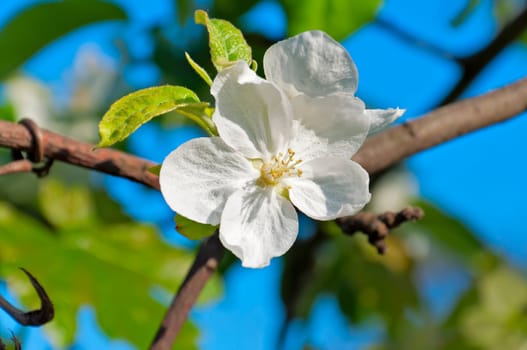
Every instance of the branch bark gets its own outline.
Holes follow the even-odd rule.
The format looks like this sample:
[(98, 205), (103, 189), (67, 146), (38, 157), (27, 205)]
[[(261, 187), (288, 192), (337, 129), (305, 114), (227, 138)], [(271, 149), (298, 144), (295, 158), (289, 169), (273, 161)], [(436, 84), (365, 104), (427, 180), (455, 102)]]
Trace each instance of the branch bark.
[[(67, 137), (41, 128), (41, 141), (43, 145), (45, 158), (59, 160), (70, 164), (129, 179), (138, 182), (155, 189), (159, 190), (159, 186), (158, 177), (147, 170), (157, 164), (134, 156), (123, 152), (111, 149), (95, 149), (94, 145), (78, 141)], [(0, 120), (0, 146), (31, 153), (35, 144), (33, 141), (33, 137), (25, 126)]]
[(217, 268), (224, 253), (224, 249), (219, 240), (217, 231), (214, 235), (205, 240), (200, 248), (193, 264), (186, 277), (175, 296), (151, 345), (150, 350), (167, 350), (171, 349), (172, 345), (180, 330), (186, 320), (191, 309), (209, 279)]
[[(515, 83), (487, 94), (459, 102), (437, 109), (422, 117), (393, 128), (368, 139), (353, 159), (361, 164), (370, 174), (374, 174), (417, 152), (427, 149), (472, 131), (510, 119), (527, 109), (527, 77)], [(151, 162), (113, 149), (103, 149), (93, 150), (94, 146), (74, 140), (46, 130), (41, 130), (45, 157), (58, 160), (79, 166), (130, 179), (159, 190), (158, 178), (146, 170), (155, 164)], [(197, 257), (184, 282), (179, 290), (153, 343), (153, 350), (169, 349), (189, 311), (206, 282), (216, 268), (223, 250), (217, 237), (213, 236), (207, 243), (203, 244), (198, 253)], [(28, 152), (32, 151), (32, 136), (26, 128), (20, 125), (8, 122), (0, 121), (0, 146)]]
[(481, 96), (460, 101), (437, 109), (421, 117), (392, 128), (386, 131), (368, 138), (364, 144), (353, 158), (371, 174), (378, 172), (414, 154), (476, 130), (505, 121), (527, 110), (527, 77), (514, 83)]

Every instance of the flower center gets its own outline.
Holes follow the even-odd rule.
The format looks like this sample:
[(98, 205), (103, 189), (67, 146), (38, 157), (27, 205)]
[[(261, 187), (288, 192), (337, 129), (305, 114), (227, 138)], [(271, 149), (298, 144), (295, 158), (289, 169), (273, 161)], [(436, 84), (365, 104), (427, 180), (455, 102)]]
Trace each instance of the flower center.
[(281, 152), (271, 158), (271, 160), (267, 163), (262, 163), (260, 170), (260, 176), (259, 181), (261, 185), (267, 185), (274, 186), (278, 184), (280, 179), (284, 176), (296, 176), (300, 177), (302, 174), (302, 169), (296, 169), (296, 166), (302, 162), (302, 160), (294, 160), (295, 153), (290, 147), (285, 155)]

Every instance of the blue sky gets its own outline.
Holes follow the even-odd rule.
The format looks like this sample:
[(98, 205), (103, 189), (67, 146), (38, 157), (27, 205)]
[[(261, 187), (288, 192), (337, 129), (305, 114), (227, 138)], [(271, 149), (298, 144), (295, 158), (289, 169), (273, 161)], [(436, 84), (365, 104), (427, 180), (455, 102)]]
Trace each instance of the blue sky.
[[(527, 166), (520, 158), (527, 121), (526, 116), (476, 132), (410, 158), (405, 164), (418, 180), (420, 193), (452, 215), (459, 218), (477, 233), (481, 239), (519, 266), (527, 266), (527, 236), (522, 226), (522, 213), (527, 189), (523, 184)], [(430, 110), (453, 85), (460, 75), (460, 68), (454, 63), (436, 55), (425, 48), (409, 44), (377, 25), (371, 23), (343, 41), (358, 66), (360, 77), (358, 95), (375, 108), (398, 107), (407, 108), (406, 119), (412, 119)], [(283, 318), (283, 308), (279, 302), (278, 289), (280, 266), (279, 259), (270, 267), (261, 271), (246, 270), (236, 265), (226, 276), (226, 293), (224, 298), (206, 307), (200, 307), (192, 313), (193, 320), (203, 328), (202, 349), (229, 349), (234, 348), (273, 349), (278, 329), (275, 320)], [(421, 39), (444, 50), (460, 56), (467, 55), (484, 46), (493, 36), (497, 27), (492, 14), (492, 1), (484, 0), (460, 27), (453, 28), (449, 21), (459, 13), (464, 2), (453, 0), (388, 0), (378, 15)], [(115, 37), (124, 36), (137, 57), (148, 57), (153, 48), (141, 30), (155, 23), (168, 23), (176, 14), (170, 0), (149, 0), (146, 8), (143, 1), (120, 1), (114, 1), (124, 7), (132, 20), (132, 24), (107, 23), (83, 29), (49, 46), (24, 66), (25, 72), (49, 83), (60, 84), (65, 69), (70, 67), (78, 49), (86, 42), (94, 42), (111, 58), (118, 54), (112, 42)], [(334, 299), (327, 297), (317, 301), (311, 322), (294, 322), (287, 339), (288, 349), (298, 349), (304, 339), (308, 339), (322, 349), (346, 348), (359, 349), (371, 339), (381, 335), (378, 327), (374, 324), (358, 329), (351, 328), (339, 314)], [(105, 182), (114, 197), (127, 205), (127, 211), (139, 219), (157, 222), (167, 233), (171, 228), (171, 214), (158, 195), (143, 191), (140, 187), (119, 179), (107, 178)], [(465, 96), (478, 95), (527, 75), (527, 48), (514, 43), (494, 60), (466, 92)], [(170, 150), (190, 137), (200, 135), (196, 129), (172, 130), (162, 135), (160, 131), (153, 126), (142, 128), (132, 140), (132, 145), (142, 156), (159, 161)], [(285, 15), (276, 3), (267, 0), (245, 16), (243, 23), (252, 30), (265, 31), (270, 38), (281, 37), (285, 30)], [(99, 342), (106, 342), (96, 327), (93, 312), (88, 308), (80, 312), (81, 326), (78, 339)], [(131, 67), (127, 75), (131, 84), (138, 88), (156, 83), (159, 76), (154, 66)], [(0, 6), (0, 26), (13, 13), (34, 0), (4, 0)], [(126, 196), (139, 194), (152, 203), (149, 213), (131, 203)], [(160, 141), (161, 147), (155, 150), (142, 147), (140, 143), (153, 138)], [(180, 238), (173, 238), (176, 244), (191, 244)], [(110, 349), (127, 348), (120, 343)], [(243, 332), (232, 324), (244, 325)]]

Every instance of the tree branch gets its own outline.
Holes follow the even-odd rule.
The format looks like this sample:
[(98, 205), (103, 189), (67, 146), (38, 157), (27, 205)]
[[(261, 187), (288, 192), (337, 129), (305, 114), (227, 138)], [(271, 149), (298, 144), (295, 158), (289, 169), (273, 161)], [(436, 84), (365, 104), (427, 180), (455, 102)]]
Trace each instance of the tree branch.
[[(467, 133), (511, 118), (527, 109), (527, 77), (513, 84), (481, 96), (454, 103), (431, 112), (423, 117), (403, 124), (369, 138), (353, 159), (360, 163), (371, 175), (411, 155)], [(45, 157), (57, 160), (110, 174), (127, 178), (159, 190), (158, 178), (147, 170), (153, 163), (116, 150), (108, 149), (93, 150), (94, 146), (71, 139), (46, 130), (41, 130)], [(216, 236), (212, 236), (200, 249), (193, 265), (177, 294), (153, 343), (154, 349), (168, 349), (178, 332), (192, 305), (215, 269), (224, 249)], [(8, 122), (0, 121), (0, 145), (11, 148), (28, 152), (32, 152), (32, 134), (23, 126)], [(180, 314), (174, 310), (184, 311)]]
[(205, 240), (200, 248), (193, 264), (186, 277), (175, 296), (151, 345), (150, 350), (170, 350), (176, 337), (188, 316), (188, 314), (207, 282), (217, 268), (224, 253), (224, 249), (219, 240), (217, 231), (214, 235)]
[(527, 77), (514, 83), (481, 96), (460, 101), (437, 109), (419, 118), (409, 121), (368, 138), (353, 158), (371, 174), (378, 172), (404, 159), (409, 156), (470, 132), (507, 120), (527, 110)]
[[(45, 158), (58, 160), (71, 164), (109, 174), (126, 178), (159, 190), (159, 186), (158, 177), (147, 170), (157, 164), (154, 163), (123, 152), (111, 149), (95, 149), (94, 145), (81, 142), (44, 129), (40, 129), (44, 156)], [(0, 120), (0, 146), (8, 147), (14, 150), (18, 150), (32, 153), (35, 143), (32, 135), (25, 126)]]

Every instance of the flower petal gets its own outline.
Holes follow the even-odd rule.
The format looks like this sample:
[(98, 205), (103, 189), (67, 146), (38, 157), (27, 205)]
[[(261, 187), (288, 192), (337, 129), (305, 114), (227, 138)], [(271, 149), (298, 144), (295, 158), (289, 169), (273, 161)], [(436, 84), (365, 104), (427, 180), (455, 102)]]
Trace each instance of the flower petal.
[(272, 45), (265, 53), (263, 62), (266, 78), (279, 86), (287, 92), (290, 98), (302, 93), (312, 96), (322, 96), (338, 92), (355, 93), (358, 83), (358, 75), (356, 67), (349, 54), (343, 46), (323, 32), (319, 31), (308, 31)]
[(220, 239), (224, 246), (233, 252), (242, 262), (242, 266), (255, 268), (269, 265), (271, 258), (282, 255), (293, 245), (298, 233), (298, 219), (295, 209), (289, 201), (275, 191), (272, 187), (262, 188), (255, 185), (236, 192), (228, 199), (221, 218)]
[(362, 101), (350, 94), (335, 94), (322, 97), (310, 97), (306, 95), (300, 95), (292, 99), (293, 108), (295, 119), (298, 119), (300, 124), (294, 140), (290, 143), (290, 147), (298, 154), (298, 158), (306, 161), (320, 157), (329, 156), (350, 158), (361, 146), (367, 135), (369, 127), (369, 117), (364, 114), (364, 105)]
[(370, 117), (370, 127), (368, 135), (371, 135), (383, 130), (385, 128), (390, 124), (403, 115), (406, 110), (397, 108), (396, 109), (390, 108), (388, 109), (366, 109), (365, 111), (366, 115)]
[(301, 168), (303, 173), (301, 177), (292, 177), (283, 181), (290, 186), (289, 193), (290, 199), (297, 208), (313, 219), (322, 220), (330, 220), (335, 218), (354, 214), (363, 208), (368, 202), (371, 196), (368, 189), (369, 181), (368, 173), (358, 164), (348, 159), (332, 157), (328, 158), (319, 158), (304, 164)]
[(162, 163), (160, 174), (160, 184), (162, 194), (165, 200), (172, 209), (182, 215), (197, 222), (215, 225), (219, 224), (222, 210), (227, 198), (246, 183), (258, 177), (258, 173), (247, 159), (227, 145), (218, 137), (199, 138), (188, 141), (169, 154)]
[(235, 65), (220, 72), (215, 79), (211, 89), (216, 101), (216, 108), (213, 119), (223, 140), (234, 149), (242, 153), (248, 158), (263, 158), (267, 159), (272, 155), (283, 149), (286, 143), (290, 139), (292, 130), (292, 113), (288, 99), (275, 85), (259, 77), (242, 61), (238, 61)]

